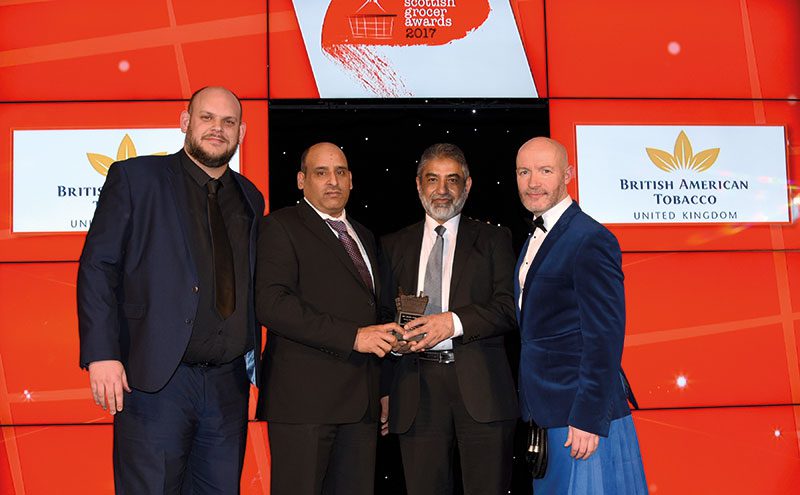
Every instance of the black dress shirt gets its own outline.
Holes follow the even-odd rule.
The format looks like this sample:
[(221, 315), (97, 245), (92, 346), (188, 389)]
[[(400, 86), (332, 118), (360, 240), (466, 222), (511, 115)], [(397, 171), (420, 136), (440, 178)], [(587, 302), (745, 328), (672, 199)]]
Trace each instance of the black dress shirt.
[(181, 158), (185, 186), (187, 194), (190, 248), (198, 274), (199, 302), (190, 340), (182, 361), (188, 363), (224, 364), (242, 355), (253, 347), (252, 336), (248, 330), (247, 301), (251, 281), (249, 265), (249, 230), (253, 219), (244, 196), (229, 169), (219, 178), (221, 185), (217, 194), (233, 253), (235, 277), (235, 310), (228, 318), (222, 319), (215, 306), (213, 262), (211, 240), (207, 210), (207, 182), (212, 179), (183, 152)]

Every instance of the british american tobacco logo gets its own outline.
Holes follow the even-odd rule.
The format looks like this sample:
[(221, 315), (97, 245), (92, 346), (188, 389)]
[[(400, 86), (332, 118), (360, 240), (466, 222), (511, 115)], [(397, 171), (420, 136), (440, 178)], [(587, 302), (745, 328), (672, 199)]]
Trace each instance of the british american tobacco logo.
[[(116, 161), (122, 161), (131, 158), (137, 157), (136, 148), (130, 136), (126, 133), (119, 145), (117, 151), (116, 160), (110, 157), (99, 153), (88, 153), (86, 154), (90, 164), (100, 175), (106, 176), (111, 165)], [(158, 152), (151, 155), (166, 156), (166, 152)]]
[(720, 148), (712, 148), (693, 154), (692, 146), (690, 140), (682, 129), (675, 142), (673, 155), (667, 152), (656, 148), (646, 148), (647, 155), (656, 167), (667, 172), (672, 172), (680, 169), (693, 170), (697, 172), (702, 172), (708, 169), (714, 164), (718, 157), (720, 152)]
[[(750, 181), (738, 179), (699, 179), (696, 174), (705, 172), (715, 164), (720, 154), (720, 148), (709, 148), (694, 154), (690, 139), (682, 129), (675, 141), (674, 148), (672, 153), (656, 148), (646, 147), (645, 151), (649, 159), (656, 167), (665, 172), (680, 174), (674, 179), (620, 179), (620, 191), (649, 191), (653, 207), (666, 209), (633, 212), (634, 220), (721, 221), (737, 221), (740, 212), (730, 209), (719, 209), (717, 205), (721, 197), (732, 191), (745, 191), (750, 189)], [(689, 208), (674, 211), (674, 207)]]

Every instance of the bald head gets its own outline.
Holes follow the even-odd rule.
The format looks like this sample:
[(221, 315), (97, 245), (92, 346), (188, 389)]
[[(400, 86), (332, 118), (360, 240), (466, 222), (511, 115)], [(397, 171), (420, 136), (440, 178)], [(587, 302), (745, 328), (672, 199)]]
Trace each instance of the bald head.
[(297, 175), (297, 185), (299, 189), (303, 190), (304, 196), (316, 209), (331, 216), (336, 217), (340, 216), (349, 198), (349, 194), (352, 187), (352, 178), (345, 155), (337, 145), (327, 142), (323, 142), (313, 145), (303, 152), (301, 159), (301, 169)]
[(572, 167), (568, 163), (566, 148), (560, 143), (552, 139), (544, 137), (536, 137), (524, 143), (518, 152), (516, 160), (516, 173), (519, 195), (524, 206), (536, 216), (540, 215), (554, 206), (568, 195), (566, 187), (573, 175)]
[(313, 145), (308, 148), (302, 153), (300, 161), (300, 168), (301, 172), (306, 173), (307, 169), (309, 163), (314, 163), (322, 159), (335, 160), (347, 166), (347, 159), (340, 147), (330, 142), (321, 142)]
[(224, 100), (228, 100), (228, 104), (234, 105), (237, 110), (238, 108), (238, 117), (241, 121), (242, 113), (242, 108), (239, 98), (230, 90), (221, 86), (206, 86), (194, 92), (189, 101), (188, 108), (188, 112), (191, 113), (197, 102), (207, 97), (213, 97), (220, 98)]
[(519, 164), (521, 156), (524, 159), (532, 157), (536, 157), (540, 159), (549, 159), (552, 163), (557, 165), (564, 169), (568, 167), (568, 160), (566, 148), (562, 144), (557, 141), (547, 137), (535, 137), (524, 143), (520, 148), (517, 155), (517, 163)]

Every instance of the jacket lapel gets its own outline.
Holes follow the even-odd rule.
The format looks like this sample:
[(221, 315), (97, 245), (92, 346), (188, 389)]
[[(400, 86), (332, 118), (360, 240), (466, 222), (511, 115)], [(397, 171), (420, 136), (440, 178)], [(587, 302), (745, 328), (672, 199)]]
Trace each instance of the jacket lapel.
[[(309, 230), (322, 241), (348, 270), (361, 286), (367, 289), (353, 262), (347, 253), (336, 235), (320, 216), (311, 208), (305, 200), (301, 200), (298, 205), (298, 213), (301, 219)], [(373, 291), (367, 290), (371, 293)]]
[[(581, 211), (577, 203), (573, 202), (562, 215), (553, 227), (548, 233), (533, 260), (525, 280), (523, 294), (528, 294), (531, 282), (544, 261), (566, 231), (570, 223), (577, 213)], [(524, 312), (524, 298), (521, 313)]]
[(473, 221), (462, 216), (459, 223), (453, 262), (452, 269), (449, 296), (449, 307), (453, 307), (453, 302), (461, 275), (466, 267), (468, 259), (477, 238), (478, 229)]
[(181, 166), (181, 156), (184, 151), (180, 151), (170, 156), (171, 160), (168, 166), (168, 171), (167, 175), (179, 222), (186, 255), (194, 272), (194, 276), (197, 277), (197, 267), (190, 246), (189, 238), (188, 199), (186, 196), (186, 190), (182, 174)]
[[(377, 253), (373, 242), (364, 242), (372, 236), (363, 225), (352, 219), (349, 220), (349, 221), (359, 238), (367, 255), (369, 264), (372, 270), (372, 274), (374, 294), (380, 294), (380, 277), (378, 277), (378, 264)], [(361, 276), (357, 277), (361, 281)]]
[[(413, 295), (417, 295), (417, 288), (419, 285), (418, 275), (422, 241), (424, 232), (424, 222), (419, 222), (411, 227), (400, 241), (402, 252), (401, 264), (398, 277), (399, 285), (405, 292)], [(392, 288), (393, 291), (399, 288)]]

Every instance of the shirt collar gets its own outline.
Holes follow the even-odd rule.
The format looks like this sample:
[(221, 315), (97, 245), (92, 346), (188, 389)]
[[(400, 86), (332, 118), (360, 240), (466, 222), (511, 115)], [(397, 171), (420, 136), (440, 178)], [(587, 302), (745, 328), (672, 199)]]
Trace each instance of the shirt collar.
[(324, 220), (343, 221), (348, 224), (346, 216), (346, 212), (343, 208), (341, 215), (338, 217), (334, 217), (328, 214), (322, 212), (315, 207), (308, 199), (304, 197), (303, 199), (320, 217)]
[[(461, 214), (459, 213), (442, 224), (446, 228), (445, 234), (450, 234), (455, 237), (457, 235)], [(426, 233), (430, 233), (430, 235), (436, 235), (434, 229), (439, 225), (439, 222), (426, 214), (424, 228)]]
[(548, 232), (550, 231), (565, 211), (568, 209), (572, 202), (572, 199), (568, 194), (565, 198), (551, 208), (540, 215), (542, 218), (544, 225)]
[[(183, 168), (192, 180), (200, 187), (205, 188), (208, 181), (213, 179), (203, 170), (182, 150), (180, 158), (180, 161)], [(224, 187), (229, 186), (233, 180), (228, 168), (225, 171), (219, 179), (223, 186)]]

